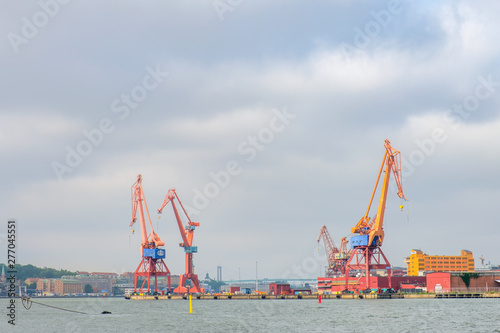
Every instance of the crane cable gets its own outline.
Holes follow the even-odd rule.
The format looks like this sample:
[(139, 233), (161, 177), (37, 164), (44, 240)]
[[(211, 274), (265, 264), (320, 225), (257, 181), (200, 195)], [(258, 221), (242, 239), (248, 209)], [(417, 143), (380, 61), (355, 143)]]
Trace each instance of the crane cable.
[(53, 308), (60, 310), (76, 313), (83, 314), (87, 314), (88, 316), (88, 313), (62, 308), (49, 305), (34, 301), (32, 299), (21, 296), (22, 300), (22, 303), (25, 308), (25, 309), (29, 310), (31, 308), (32, 304), (33, 303), (48, 307)]

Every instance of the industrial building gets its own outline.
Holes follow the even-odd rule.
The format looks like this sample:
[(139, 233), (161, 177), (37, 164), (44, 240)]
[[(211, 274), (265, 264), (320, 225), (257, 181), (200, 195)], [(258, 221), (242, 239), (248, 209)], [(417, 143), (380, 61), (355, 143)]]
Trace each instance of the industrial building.
[(461, 255), (457, 256), (429, 255), (420, 250), (412, 249), (411, 251), (411, 255), (404, 260), (407, 265), (407, 275), (412, 276), (416, 276), (423, 275), (424, 272), (474, 272), (474, 260), (472, 252), (467, 250), (461, 250)]
[(290, 295), (294, 293), (292, 289), (290, 288), (290, 284), (288, 283), (280, 282), (277, 282), (269, 284), (269, 294), (272, 295)]
[[(348, 285), (348, 289), (351, 290), (380, 292), (391, 288), (396, 292), (403, 288), (403, 285), (407, 285), (424, 286), (426, 282), (426, 277), (422, 276), (391, 276), (390, 278), (387, 276), (371, 276), (370, 281), (370, 286), (366, 285), (366, 280), (364, 276), (357, 277), (349, 277)], [(346, 288), (345, 283), (345, 277), (318, 277), (318, 293), (323, 294), (335, 294), (344, 292)]]
[(500, 291), (500, 271), (492, 272), (461, 272), (463, 273), (455, 272), (442, 272), (428, 273), (426, 276), (426, 280), (427, 292), (445, 293), (450, 292), (483, 292)]

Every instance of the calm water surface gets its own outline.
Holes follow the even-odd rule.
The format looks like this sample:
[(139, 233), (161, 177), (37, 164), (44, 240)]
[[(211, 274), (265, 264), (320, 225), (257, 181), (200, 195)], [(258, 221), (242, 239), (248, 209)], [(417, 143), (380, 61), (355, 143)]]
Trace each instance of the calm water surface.
[[(50, 305), (88, 313), (84, 314), (71, 313), (34, 304), (30, 310), (25, 310), (18, 299), (16, 302), (16, 327), (7, 324), (7, 309), (8, 299), (0, 299), (2, 311), (0, 326), (0, 332), (16, 331), (23, 332), (66, 332), (70, 333), (87, 332), (422, 332), (500, 332), (500, 299), (406, 299), (384, 300), (350, 300), (326, 299), (320, 304), (315, 300), (193, 300), (193, 314), (189, 314), (189, 302), (185, 300), (136, 301), (119, 298), (54, 299), (41, 298), (33, 300)], [(112, 315), (101, 315), (104, 310), (112, 312)]]

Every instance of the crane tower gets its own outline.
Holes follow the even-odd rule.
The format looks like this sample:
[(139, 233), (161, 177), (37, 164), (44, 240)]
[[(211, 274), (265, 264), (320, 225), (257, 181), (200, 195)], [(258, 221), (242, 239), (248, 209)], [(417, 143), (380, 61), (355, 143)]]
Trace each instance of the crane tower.
[[(157, 282), (157, 277), (167, 276), (168, 280), (168, 289), (170, 292), (171, 286), (171, 280), (170, 271), (163, 260), (165, 257), (165, 249), (159, 247), (164, 246), (164, 242), (160, 238), (155, 232), (151, 222), (142, 186), (142, 176), (138, 175), (136, 182), (132, 186), (132, 219), (130, 226), (134, 225), (137, 219), (138, 212), (142, 238), (141, 247), (141, 261), (134, 274), (134, 293), (152, 293), (151, 278), (154, 278), (154, 293), (158, 293)], [(144, 212), (146, 212), (151, 232), (148, 236)], [(144, 277), (141, 286), (138, 285), (138, 277)]]
[[(204, 293), (204, 289), (199, 284), (198, 276), (194, 273), (193, 256), (198, 250), (197, 246), (193, 246), (194, 231), (200, 224), (197, 222), (192, 222), (188, 215), (177, 194), (175, 189), (169, 189), (162, 205), (158, 210), (158, 214), (161, 214), (165, 206), (170, 202), (172, 206), (179, 230), (181, 235), (182, 241), (179, 246), (184, 248), (185, 256), (185, 273), (179, 277), (179, 286), (173, 290), (176, 293), (183, 293), (187, 292), (200, 293)], [(183, 225), (180, 216), (174, 201), (176, 198), (184, 214), (188, 221), (185, 227)], [(186, 285), (189, 279), (192, 282), (193, 286), (187, 288)]]
[[(385, 236), (383, 226), (386, 203), (389, 186), (389, 181), (392, 173), (394, 177), (398, 190), (397, 194), (399, 198), (407, 200), (403, 193), (402, 186), (401, 161), (400, 152), (392, 147), (389, 141), (385, 140), (385, 151), (384, 156), (366, 213), (360, 220), (355, 227), (351, 228), (351, 232), (359, 235), (351, 237), (351, 254), (347, 261), (345, 269), (345, 289), (348, 290), (349, 284), (349, 270), (359, 270), (363, 271), (366, 278), (366, 288), (370, 288), (370, 271), (373, 269), (386, 269), (388, 274), (389, 288), (391, 288), (391, 266), (383, 252), (381, 247)], [(368, 217), (373, 200), (382, 172), (384, 172), (384, 176), (377, 213), (374, 218)]]

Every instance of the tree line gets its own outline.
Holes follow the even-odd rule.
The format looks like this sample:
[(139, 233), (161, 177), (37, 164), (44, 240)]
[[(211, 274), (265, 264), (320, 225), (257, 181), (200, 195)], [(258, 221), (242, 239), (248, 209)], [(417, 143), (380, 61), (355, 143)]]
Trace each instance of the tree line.
[[(62, 269), (56, 270), (58, 269), (44, 267), (42, 268), (29, 264), (25, 265), (17, 264), (16, 263), (14, 271), (16, 271), (16, 278), (19, 280), (24, 281), (28, 278), (37, 278), (58, 279), (64, 276), (68, 276), (75, 275), (78, 273)], [(8, 271), (13, 271), (8, 266), (4, 264), (0, 264), (0, 273), (1, 271), (1, 266), (4, 266), (6, 276), (8, 275)]]

